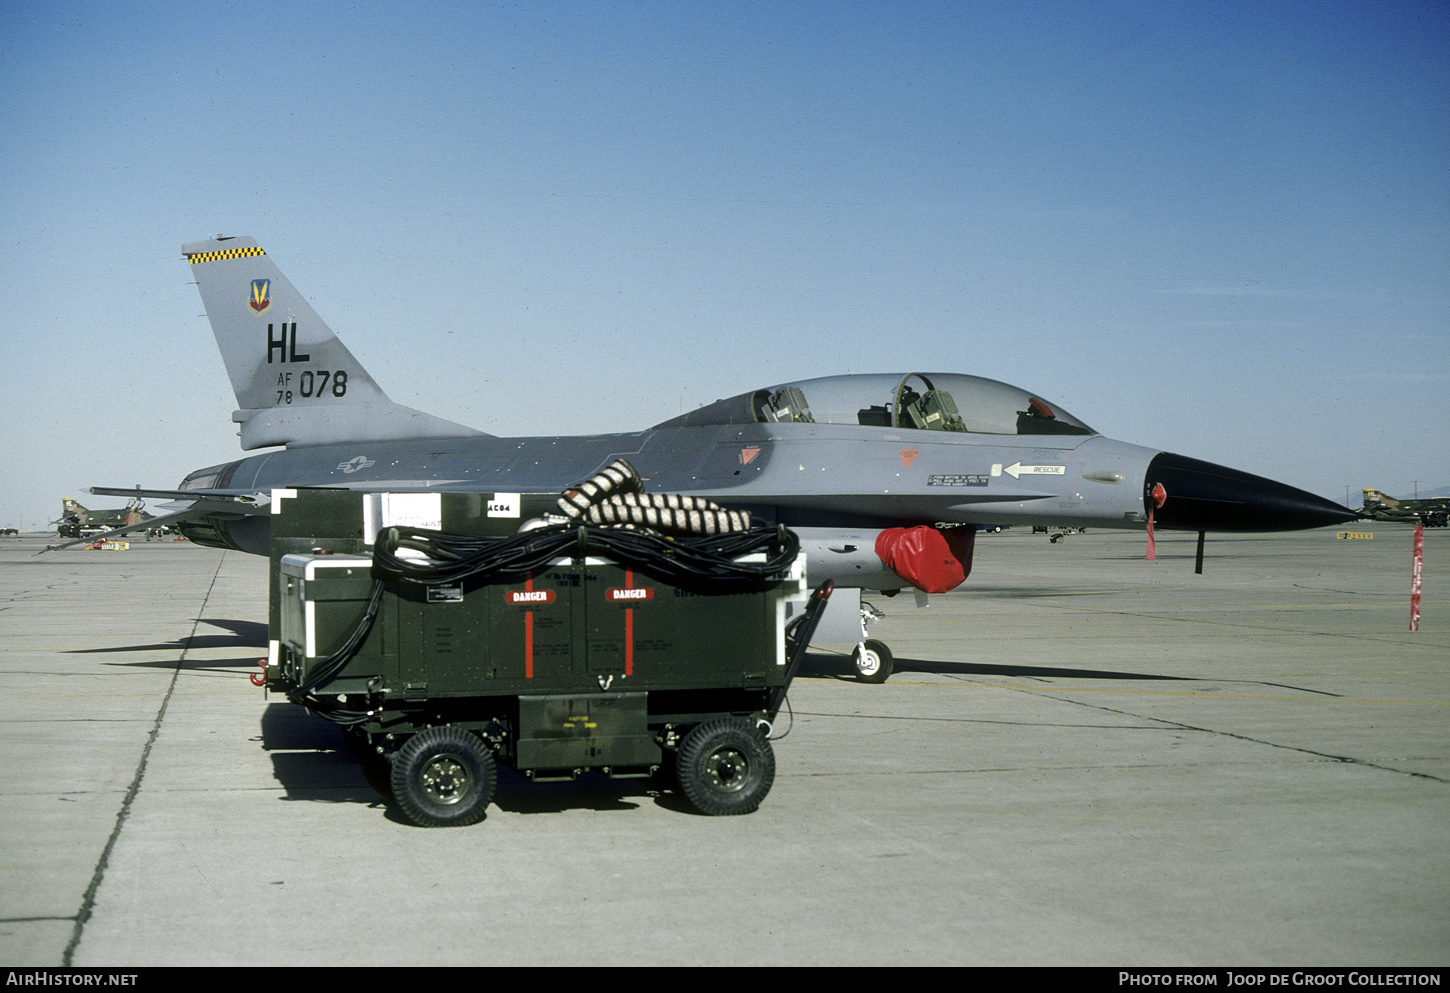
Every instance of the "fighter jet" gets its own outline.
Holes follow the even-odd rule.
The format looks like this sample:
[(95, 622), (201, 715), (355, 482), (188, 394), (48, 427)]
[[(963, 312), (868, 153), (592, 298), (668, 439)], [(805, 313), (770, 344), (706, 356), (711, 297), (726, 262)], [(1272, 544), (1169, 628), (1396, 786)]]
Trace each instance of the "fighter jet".
[(1364, 503), (1359, 515), (1370, 519), (1389, 522), (1419, 523), (1429, 527), (1445, 527), (1450, 516), (1450, 499), (1443, 498), (1435, 499), (1409, 500), (1396, 499), (1371, 488), (1364, 488)]
[(125, 508), (118, 510), (90, 510), (71, 498), (63, 498), (63, 515), (52, 523), (57, 525), (58, 536), (78, 539), (118, 529), (126, 529), (151, 521), (152, 515), (144, 511), (144, 502), (138, 498), (130, 501)]
[(587, 436), (497, 437), (394, 403), (251, 237), (221, 238), (183, 245), (235, 393), (241, 448), (264, 453), (194, 471), (173, 491), (96, 488), (91, 492), (168, 498), (188, 504), (154, 523), (176, 523), (193, 542), (266, 555), (272, 490), (309, 485), (386, 492), (433, 490), (496, 493), (559, 493), (621, 458), (634, 466), (652, 492), (698, 495), (798, 531), (807, 554), (812, 585), (831, 577), (841, 589), (935, 593), (951, 589), (970, 573), (975, 524), (1245, 531), (1288, 530), (1334, 524), (1356, 517), (1337, 504), (1279, 482), (1199, 460), (1104, 437), (1053, 400), (1008, 384), (972, 375), (915, 371), (809, 379), (750, 390), (636, 432)]

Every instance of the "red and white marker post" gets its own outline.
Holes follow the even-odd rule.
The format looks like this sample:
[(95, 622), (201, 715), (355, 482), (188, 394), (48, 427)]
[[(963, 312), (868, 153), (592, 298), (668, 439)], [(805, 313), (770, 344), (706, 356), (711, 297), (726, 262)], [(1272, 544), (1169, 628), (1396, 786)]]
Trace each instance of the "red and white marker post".
[(1421, 594), (1423, 565), (1423, 537), (1424, 531), (1423, 524), (1417, 524), (1414, 529), (1410, 629), (1413, 633), (1419, 631)]
[(1155, 483), (1149, 494), (1150, 500), (1146, 529), (1147, 537), (1147, 553), (1146, 557), (1148, 561), (1156, 561), (1156, 546), (1154, 526), (1154, 510), (1163, 506), (1167, 498), (1167, 493), (1161, 483)]

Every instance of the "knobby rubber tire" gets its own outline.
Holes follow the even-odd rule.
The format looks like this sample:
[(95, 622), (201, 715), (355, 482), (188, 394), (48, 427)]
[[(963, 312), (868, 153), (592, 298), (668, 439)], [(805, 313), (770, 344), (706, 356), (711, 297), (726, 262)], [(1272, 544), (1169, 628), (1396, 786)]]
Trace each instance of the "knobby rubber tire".
[(772, 786), (775, 772), (775, 759), (769, 742), (748, 722), (734, 718), (719, 718), (696, 726), (683, 740), (677, 754), (677, 773), (682, 791), (690, 802), (703, 813), (714, 816), (746, 814), (755, 811)]
[(394, 796), (405, 814), (416, 824), (427, 827), (460, 826), (474, 824), (483, 818), (496, 789), (497, 771), (493, 755), (475, 734), (459, 728), (443, 726), (428, 729), (413, 735), (398, 751), (392, 760), (391, 781)]

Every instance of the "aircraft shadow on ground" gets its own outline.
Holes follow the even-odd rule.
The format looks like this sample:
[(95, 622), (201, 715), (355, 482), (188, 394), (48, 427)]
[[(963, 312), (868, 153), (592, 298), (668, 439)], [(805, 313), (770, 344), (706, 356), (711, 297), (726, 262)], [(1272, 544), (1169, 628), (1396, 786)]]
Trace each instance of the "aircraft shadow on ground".
[[(1032, 679), (1088, 679), (1201, 683), (1205, 681), (1218, 684), (1233, 683), (1287, 690), (1319, 696), (1336, 697), (1342, 695), (1296, 685), (1259, 680), (1226, 679), (1213, 676), (1178, 676), (1045, 666), (1026, 666), (1001, 663), (965, 663), (895, 658), (892, 680), (913, 673), (928, 673), (959, 676), (994, 677), (1020, 677)], [(856, 680), (854, 668), (848, 656), (807, 655), (797, 675), (808, 678)]]
[[(195, 633), (188, 637), (166, 642), (138, 645), (124, 645), (68, 650), (65, 654), (102, 654), (148, 652), (166, 653), (169, 657), (135, 662), (113, 663), (125, 667), (174, 668), (178, 665), (177, 656), (184, 652), (219, 649), (232, 649), (252, 652), (233, 659), (182, 659), (181, 668), (200, 670), (250, 669), (256, 667), (258, 658), (267, 652), (268, 627), (266, 623), (246, 620), (206, 618), (202, 620)], [(220, 628), (223, 632), (208, 632), (203, 625)]]
[[(1071, 668), (1056, 666), (1028, 666), (1003, 663), (978, 663), (924, 660), (896, 657), (894, 661), (894, 674), (925, 673), (968, 676), (1010, 676), (1052, 678), (1175, 681), (1195, 681), (1194, 677), (1183, 677), (1105, 670)], [(855, 669), (849, 656), (809, 653), (802, 662), (797, 675), (804, 678), (855, 679)]]

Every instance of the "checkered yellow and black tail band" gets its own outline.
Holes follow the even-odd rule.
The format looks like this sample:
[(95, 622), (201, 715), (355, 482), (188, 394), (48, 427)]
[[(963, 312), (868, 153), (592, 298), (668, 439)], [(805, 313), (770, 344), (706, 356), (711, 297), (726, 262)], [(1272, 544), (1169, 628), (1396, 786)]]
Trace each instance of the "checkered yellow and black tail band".
[(265, 255), (264, 250), (257, 246), (239, 248), (193, 254), (187, 256), (189, 263), (194, 264), (223, 260)]

